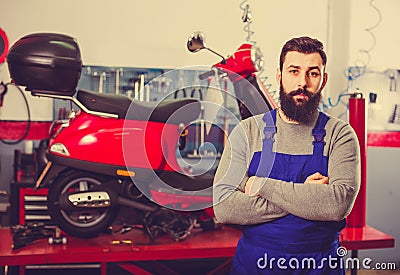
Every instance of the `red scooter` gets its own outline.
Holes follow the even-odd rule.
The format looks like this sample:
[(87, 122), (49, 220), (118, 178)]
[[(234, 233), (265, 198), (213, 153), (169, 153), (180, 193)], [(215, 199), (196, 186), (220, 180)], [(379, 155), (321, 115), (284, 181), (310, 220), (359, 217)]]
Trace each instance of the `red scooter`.
[[(75, 39), (69, 36), (51, 33), (39, 33), (22, 37), (11, 48), (7, 57), (10, 74), (14, 83), (25, 87), (32, 95), (72, 101), (80, 110), (70, 113), (68, 120), (54, 121), (47, 142), (41, 141), (42, 152), (36, 188), (48, 188), (48, 210), (55, 224), (68, 234), (81, 237), (91, 237), (108, 229), (117, 216), (120, 205), (136, 209), (151, 237), (156, 237), (162, 231), (172, 233), (175, 239), (183, 239), (201, 215), (212, 217), (212, 182), (219, 155), (214, 156), (214, 163), (207, 171), (193, 174), (184, 157), (205, 160), (210, 157), (198, 151), (194, 155), (184, 151), (194, 139), (193, 132), (198, 130), (197, 123), (205, 111), (200, 100), (193, 98), (176, 98), (169, 96), (156, 102), (141, 102), (122, 95), (106, 94), (76, 89), (82, 68), (82, 63), (79, 47)], [(221, 79), (232, 82), (233, 89), (231, 109), (236, 107), (239, 112), (239, 120), (277, 107), (254, 73), (262, 67), (262, 54), (258, 48), (244, 43), (233, 55), (212, 66), (212, 70), (199, 75), (200, 79), (207, 79), (209, 85), (214, 78), (219, 84)], [(206, 47), (202, 33), (195, 33), (187, 42), (188, 49), (193, 52), (205, 49), (215, 52)], [(222, 130), (224, 139), (229, 133), (229, 125)], [(190, 219), (176, 219), (177, 213)], [(227, 95), (227, 90), (221, 89), (223, 95)]]

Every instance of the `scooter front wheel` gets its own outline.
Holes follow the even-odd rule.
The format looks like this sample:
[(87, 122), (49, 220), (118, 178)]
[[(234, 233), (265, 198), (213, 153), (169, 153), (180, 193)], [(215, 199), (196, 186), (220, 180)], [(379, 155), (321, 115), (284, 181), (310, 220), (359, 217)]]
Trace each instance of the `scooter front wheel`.
[(118, 213), (118, 206), (112, 206), (100, 208), (86, 208), (70, 210), (65, 210), (60, 207), (60, 197), (66, 193), (85, 192), (83, 191), (98, 190), (108, 180), (106, 178), (100, 175), (90, 173), (81, 171), (70, 171), (67, 173), (59, 175), (49, 187), (47, 199), (48, 211), (54, 222), (65, 232), (69, 235), (83, 238), (94, 237), (100, 233), (106, 231), (113, 221)]

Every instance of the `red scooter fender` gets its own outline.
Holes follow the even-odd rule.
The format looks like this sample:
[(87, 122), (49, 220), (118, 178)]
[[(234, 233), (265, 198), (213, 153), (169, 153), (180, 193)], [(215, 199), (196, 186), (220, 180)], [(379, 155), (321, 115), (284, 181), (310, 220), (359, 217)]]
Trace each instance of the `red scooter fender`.
[(226, 59), (214, 65), (214, 67), (224, 70), (228, 75), (233, 83), (240, 78), (245, 78), (260, 70), (263, 66), (262, 62), (263, 62), (262, 58), (256, 58), (259, 57), (263, 57), (259, 47), (249, 44), (245, 43), (240, 46), (234, 53)]

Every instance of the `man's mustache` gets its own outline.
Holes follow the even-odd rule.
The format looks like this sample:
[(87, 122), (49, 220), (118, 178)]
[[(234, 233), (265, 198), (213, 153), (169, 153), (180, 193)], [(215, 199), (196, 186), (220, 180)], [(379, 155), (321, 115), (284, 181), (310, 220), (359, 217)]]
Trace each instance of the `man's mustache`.
[(303, 94), (307, 96), (309, 98), (313, 97), (313, 93), (304, 89), (299, 88), (298, 90), (292, 91), (287, 95), (294, 97), (292, 96), (295, 96), (301, 94)]

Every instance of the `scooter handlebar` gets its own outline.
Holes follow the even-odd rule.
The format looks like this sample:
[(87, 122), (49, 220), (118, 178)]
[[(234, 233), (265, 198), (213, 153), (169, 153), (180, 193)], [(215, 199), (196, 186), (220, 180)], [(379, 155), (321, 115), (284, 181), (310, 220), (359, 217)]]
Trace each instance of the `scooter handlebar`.
[(227, 74), (227, 72), (222, 69), (217, 67), (213, 67), (213, 69), (209, 71), (199, 74), (199, 79), (202, 80), (206, 79), (210, 77), (215, 76), (215, 74), (218, 74), (219, 78), (221, 76), (226, 76)]
[(199, 74), (199, 79), (202, 80), (206, 79), (214, 75), (216, 73), (212, 70), (210, 70), (210, 71)]

